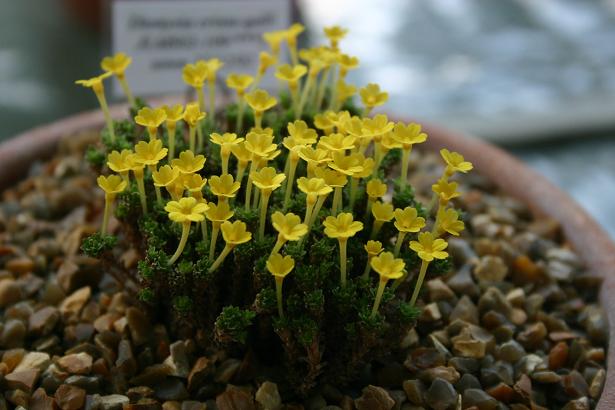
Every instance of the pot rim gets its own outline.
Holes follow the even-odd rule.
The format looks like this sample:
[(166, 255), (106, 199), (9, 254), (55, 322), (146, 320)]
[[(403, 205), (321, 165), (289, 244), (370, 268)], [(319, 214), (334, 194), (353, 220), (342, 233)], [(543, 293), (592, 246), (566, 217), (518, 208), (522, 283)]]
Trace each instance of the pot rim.
[[(505, 193), (521, 201), (528, 206), (538, 217), (547, 216), (557, 220), (563, 229), (566, 240), (571, 243), (590, 271), (604, 280), (600, 293), (600, 302), (610, 324), (615, 324), (615, 243), (596, 221), (567, 194), (558, 188), (541, 175), (498, 147), (468, 135), (446, 129), (433, 124), (424, 123), (423, 127), (429, 137), (424, 146), (433, 151), (445, 148), (459, 152)], [(101, 111), (97, 109), (76, 114), (22, 133), (0, 144), (0, 192), (25, 175), (33, 161), (50, 157), (61, 138), (85, 130), (104, 127), (104, 119)], [(596, 409), (607, 410), (615, 408), (615, 343), (609, 343), (606, 365), (607, 375), (603, 390)], [(128, 104), (119, 104), (111, 107), (111, 115), (115, 118), (126, 118), (128, 110)], [(171, 97), (155, 101), (155, 105), (180, 102), (180, 97)], [(615, 340), (615, 326), (609, 325), (609, 341)]]

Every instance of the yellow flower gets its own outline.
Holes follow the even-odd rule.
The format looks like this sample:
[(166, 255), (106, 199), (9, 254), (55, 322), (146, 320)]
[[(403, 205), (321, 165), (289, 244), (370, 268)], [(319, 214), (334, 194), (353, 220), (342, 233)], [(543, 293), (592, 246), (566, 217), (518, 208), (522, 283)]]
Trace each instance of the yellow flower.
[(269, 257), (266, 263), (267, 268), (272, 275), (274, 276), (283, 278), (289, 274), (294, 268), (295, 264), (294, 259), (290, 256), (283, 256), (278, 253), (275, 253)]
[(339, 26), (335, 25), (333, 26), (324, 27), (324, 35), (328, 38), (330, 42), (331, 48), (336, 49), (338, 48), (339, 41), (345, 37), (348, 32), (348, 30)]
[(147, 128), (151, 140), (156, 139), (157, 137), (157, 129), (166, 119), (166, 114), (165, 110), (161, 108), (153, 109), (149, 107), (145, 107), (140, 109), (134, 119), (136, 123), (142, 126)]
[(179, 169), (170, 167), (169, 165), (164, 165), (157, 170), (152, 173), (152, 177), (154, 182), (154, 185), (160, 187), (168, 187), (172, 184), (180, 177), (180, 173)]
[(318, 137), (318, 136), (315, 130), (308, 127), (306, 122), (301, 120), (296, 120), (297, 121), (287, 123), (287, 128), (289, 135), (295, 140), (297, 144), (302, 145), (307, 145), (315, 143)]
[(318, 143), (319, 148), (321, 146), (333, 152), (343, 152), (350, 149), (354, 148), (354, 144), (356, 139), (354, 136), (346, 136), (342, 134), (338, 133), (335, 133), (321, 137)]
[(464, 157), (460, 154), (456, 152), (452, 152), (446, 149), (441, 149), (440, 153), (447, 165), (446, 171), (448, 175), (451, 175), (455, 172), (459, 172), (466, 173), (474, 168), (470, 161), (465, 161)]
[(296, 47), (297, 39), (298, 36), (303, 32), (304, 32), (305, 28), (302, 24), (298, 23), (293, 23), (285, 32), (285, 37), (290, 47)]
[(276, 189), (280, 187), (282, 182), (285, 180), (286, 176), (284, 173), (277, 174), (275, 168), (271, 167), (265, 167), (258, 171), (251, 173), (252, 179), (253, 184), (263, 191), (271, 191)]
[(445, 210), (443, 209), (439, 209), (437, 218), (436, 219), (438, 232), (447, 232), (454, 236), (459, 236), (460, 232), (465, 229), (464, 222), (458, 219), (459, 215), (457, 211), (449, 208)]
[(273, 97), (266, 91), (261, 89), (257, 89), (250, 93), (245, 95), (245, 99), (249, 106), (255, 111), (259, 112), (263, 112), (273, 107), (277, 104), (277, 98)]
[(457, 190), (458, 184), (455, 182), (449, 182), (444, 178), (439, 179), (436, 184), (432, 185), (432, 189), (439, 197), (442, 202), (446, 203), (452, 199), (461, 195)]
[(363, 229), (363, 223), (353, 220), (353, 217), (351, 213), (341, 213), (336, 217), (330, 216), (326, 218), (323, 224), (325, 228), (324, 233), (331, 238), (341, 238), (343, 239), (355, 236), (355, 234)]
[(394, 226), (400, 231), (408, 233), (412, 233), (419, 232), (425, 225), (425, 220), (423, 217), (419, 217), (416, 209), (412, 207), (407, 207), (403, 209), (395, 209), (394, 216), (395, 214), (395, 221)]
[(286, 31), (279, 30), (277, 31), (267, 32), (263, 33), (262, 37), (264, 41), (268, 44), (272, 52), (273, 56), (277, 57), (279, 53), (281, 44), (286, 38)]
[(267, 70), (267, 69), (275, 64), (277, 60), (276, 56), (273, 55), (265, 51), (261, 51), (259, 54), (259, 61), (258, 74), (260, 78)]
[(124, 191), (127, 187), (127, 183), (120, 177), (116, 175), (111, 175), (107, 177), (101, 175), (97, 179), (97, 183), (100, 188), (104, 191), (106, 195), (110, 195), (112, 197)]
[(154, 166), (167, 155), (167, 148), (164, 148), (161, 140), (157, 139), (148, 142), (140, 141), (135, 147), (135, 153), (132, 159), (134, 162), (148, 166)]
[(223, 62), (217, 58), (212, 58), (208, 60), (198, 60), (196, 63), (197, 67), (205, 67), (207, 74), (207, 80), (211, 83), (215, 82), (215, 78), (218, 70), (224, 66)]
[(392, 138), (401, 144), (403, 149), (406, 150), (410, 149), (414, 144), (422, 143), (426, 141), (428, 135), (421, 131), (421, 124), (412, 123), (405, 125), (401, 122), (397, 122), (394, 127), (392, 134), (391, 133)]
[(347, 176), (339, 172), (332, 169), (326, 168), (315, 168), (315, 177), (324, 179), (326, 184), (333, 188), (342, 187), (346, 185), (348, 181)]
[(276, 150), (277, 146), (273, 142), (274, 137), (267, 133), (249, 132), (246, 137), (244, 145), (245, 149), (252, 153), (253, 157), (261, 158), (266, 157)]
[(388, 99), (388, 92), (382, 92), (377, 84), (370, 83), (359, 91), (363, 105), (369, 110), (373, 108), (384, 104)]
[(391, 252), (384, 252), (378, 256), (372, 258), (370, 263), (372, 268), (383, 278), (387, 280), (397, 279), (403, 276), (403, 271), (405, 268), (405, 264), (403, 260), (395, 257)]
[(101, 62), (101, 68), (105, 71), (109, 72), (119, 77), (124, 77), (125, 71), (132, 62), (132, 58), (124, 53), (120, 52), (113, 55), (115, 56), (104, 57)]
[(344, 80), (340, 79), (336, 84), (337, 101), (340, 105), (348, 99), (356, 94), (357, 90), (356, 86), (346, 83)]
[(222, 202), (216, 205), (217, 204), (209, 203), (209, 209), (204, 213), (208, 220), (219, 225), (228, 220), (235, 214), (230, 208), (228, 202)]
[(271, 254), (266, 263), (267, 268), (271, 274), (275, 277), (278, 309), (280, 317), (284, 316), (283, 310), (282, 291), (282, 286), (284, 278), (292, 271), (295, 265), (294, 259), (288, 255), (284, 257), (278, 253)]
[(217, 133), (212, 133), (210, 136), (210, 141), (220, 146), (220, 150), (222, 165), (222, 173), (224, 174), (228, 173), (228, 163), (230, 156), (232, 147), (239, 144), (245, 140), (242, 138), (237, 138), (237, 135), (234, 133), (225, 133), (221, 135)]
[(382, 137), (389, 132), (394, 129), (394, 123), (389, 121), (388, 122), (388, 117), (384, 114), (379, 114), (372, 118), (364, 118), (362, 122), (362, 132), (364, 136), (375, 137)]
[(166, 117), (167, 127), (170, 122), (174, 124), (183, 118), (184, 107), (180, 104), (177, 104), (171, 107), (164, 105), (160, 108), (166, 113)]
[(231, 149), (232, 154), (236, 157), (237, 161), (244, 164), (244, 168), (250, 160), (251, 160), (252, 157), (252, 153), (245, 147), (245, 142), (243, 142), (232, 146)]
[(338, 63), (340, 67), (340, 78), (344, 79), (348, 71), (355, 69), (359, 66), (359, 58), (351, 56), (345, 54), (341, 54), (338, 59)]
[(332, 130), (335, 125), (331, 119), (330, 114), (329, 116), (330, 111), (323, 113), (319, 113), (314, 116), (314, 126), (319, 129), (324, 131), (324, 133), (328, 133)]
[(219, 201), (224, 202), (228, 198), (232, 198), (236, 196), (236, 194), (240, 187), (240, 182), (235, 182), (233, 176), (228, 174), (224, 174), (220, 176), (211, 176), (209, 180), (209, 185), (212, 193), (218, 197)]
[(103, 80), (111, 76), (113, 74), (110, 72), (106, 72), (98, 76), (83, 80), (79, 80), (75, 81), (75, 84), (81, 85), (87, 88), (92, 88), (94, 92), (98, 94), (104, 90), (103, 85)]
[(276, 210), (271, 217), (272, 225), (278, 233), (279, 237), (283, 239), (283, 241), (297, 241), (307, 233), (307, 225), (303, 224), (299, 216), (292, 213), (283, 214)]
[(390, 279), (398, 279), (404, 276), (405, 262), (401, 259), (395, 258), (391, 252), (384, 252), (378, 256), (374, 257), (370, 260), (370, 265), (380, 276), (379, 286), (376, 293), (375, 302), (372, 311), (372, 317), (375, 316), (378, 310), (386, 284)]
[(382, 149), (383, 152), (385, 153), (392, 149), (402, 148), (402, 144), (401, 144), (393, 138), (392, 133), (393, 132), (387, 132), (382, 138), (380, 142)]
[(386, 193), (388, 189), (387, 185), (378, 179), (374, 178), (369, 181), (366, 185), (366, 192), (370, 199), (376, 200), (377, 199), (383, 197)]
[(204, 186), (205, 186), (207, 182), (207, 178), (203, 178), (200, 174), (188, 174), (183, 177), (182, 181), (184, 186), (189, 192), (193, 194), (198, 194), (193, 196), (197, 199), (202, 199), (202, 195), (200, 195)]
[(244, 222), (238, 221), (231, 222), (227, 221), (221, 225), (222, 234), (224, 239), (227, 244), (236, 245), (242, 244), (250, 241), (252, 237), (251, 233), (247, 231), (247, 226)]
[(297, 181), (298, 188), (307, 195), (319, 196), (328, 194), (328, 193), (332, 192), (332, 188), (325, 183), (324, 179), (318, 178), (312, 178), (300, 177)]
[(328, 163), (329, 167), (341, 173), (349, 176), (353, 176), (354, 174), (361, 173), (364, 169), (359, 157), (355, 155), (350, 155), (346, 156), (343, 152), (334, 152), (332, 161)]
[(180, 153), (179, 158), (174, 159), (171, 161), (171, 165), (179, 170), (183, 174), (188, 174), (195, 173), (201, 170), (204, 166), (206, 160), (203, 155), (195, 155), (191, 150), (187, 150)]
[(284, 64), (277, 67), (277, 69), (275, 73), (275, 77), (279, 79), (288, 83), (290, 88), (292, 89), (296, 88), (301, 77), (303, 77), (307, 72), (307, 67), (303, 65), (299, 64), (294, 66), (288, 64)]
[(107, 161), (107, 165), (111, 170), (120, 174), (126, 177), (128, 173), (132, 168), (132, 157), (133, 151), (126, 149), (122, 149), (121, 153), (115, 150), (108, 154)]
[(378, 255), (383, 251), (383, 247), (381, 242), (372, 240), (369, 240), (364, 247), (365, 251), (367, 252), (368, 256), (370, 259)]
[(237, 95), (241, 98), (244, 94), (246, 89), (254, 82), (254, 77), (246, 74), (242, 74), (230, 73), (226, 80), (226, 85), (230, 88), (236, 91)]
[(388, 222), (392, 220), (394, 216), (394, 206), (390, 203), (384, 203), (376, 200), (372, 207), (372, 215), (376, 221)]
[(184, 82), (188, 85), (201, 90), (208, 76), (207, 66), (202, 64), (187, 64), (183, 67), (182, 74), (182, 78)]
[(111, 175), (107, 177), (101, 175), (97, 179), (98, 186), (105, 192), (105, 203), (102, 226), (101, 229), (101, 234), (105, 236), (107, 228), (109, 217), (111, 213), (111, 207), (116, 195), (124, 191), (127, 186), (127, 182), (122, 178), (116, 175)]
[(448, 245), (446, 241), (440, 238), (436, 239), (434, 237), (430, 232), (421, 232), (418, 237), (418, 241), (410, 241), (410, 249), (416, 252), (423, 261), (429, 262), (435, 259), (444, 259), (448, 257), (448, 253), (444, 251)]
[(198, 201), (192, 197), (185, 197), (175, 201), (169, 201), (164, 208), (168, 213), (168, 218), (177, 223), (194, 222), (199, 222), (204, 220), (204, 214), (210, 207), (206, 204)]
[(184, 111), (183, 116), (183, 120), (191, 127), (195, 127), (199, 121), (205, 118), (206, 114), (200, 110), (199, 104), (195, 102), (196, 103), (190, 103), (186, 105), (185, 113)]
[(351, 213), (341, 213), (335, 217), (329, 215), (323, 223), (324, 228), (324, 233), (330, 238), (337, 238), (340, 250), (340, 267), (341, 285), (343, 289), (346, 285), (347, 246), (347, 240), (363, 229), (363, 224), (357, 221), (353, 221), (353, 217)]
[(373, 172), (374, 166), (375, 168), (375, 163), (374, 159), (369, 157), (367, 159), (362, 153), (355, 153), (350, 155), (357, 159), (358, 163), (362, 164), (363, 168), (362, 172), (353, 173), (352, 178), (356, 179), (360, 179), (369, 177)]

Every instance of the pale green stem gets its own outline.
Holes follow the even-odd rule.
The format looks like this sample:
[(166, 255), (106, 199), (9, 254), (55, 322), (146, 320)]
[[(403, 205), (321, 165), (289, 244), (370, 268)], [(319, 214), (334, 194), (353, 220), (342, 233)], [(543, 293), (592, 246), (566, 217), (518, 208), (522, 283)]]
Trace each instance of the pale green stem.
[(373, 223), (370, 239), (375, 239), (379, 232), (384, 222), (384, 221), (377, 220), (375, 219)]
[(342, 203), (342, 191), (343, 187), (339, 186), (336, 186), (334, 192), (334, 196), (333, 198), (331, 212), (333, 216), (337, 216), (338, 211), (342, 206), (341, 201)]
[(199, 108), (201, 112), (206, 112), (205, 101), (204, 96), (203, 87), (197, 87), (196, 90), (198, 98)]
[(236, 181), (241, 183), (242, 180), (245, 172), (246, 165), (244, 163), (243, 165), (241, 161), (238, 161), (237, 170), (237, 172), (235, 180)]
[(117, 77), (118, 79), (121, 87), (123, 91), (126, 96), (130, 106), (135, 108), (135, 100), (127, 82), (124, 75), (120, 75)]
[(204, 140), (203, 131), (201, 126), (201, 122), (199, 121), (196, 126), (197, 134), (197, 144), (196, 144), (198, 153), (199, 152), (203, 152), (204, 148)]
[(367, 222), (369, 219), (371, 215), (371, 211), (373, 204), (375, 201), (375, 199), (371, 197), (368, 197), (367, 204), (366, 203), (365, 221)]
[(270, 256), (276, 254), (274, 253), (278, 253), (286, 241), (285, 241), (279, 234), (276, 242), (270, 254)]
[(250, 168), (248, 175), (248, 179), (246, 188), (245, 199), (245, 210), (249, 210), (250, 208), (250, 204), (252, 189), (252, 173), (257, 171), (256, 170), (256, 164), (255, 166), (256, 161), (254, 158), (251, 163)]
[(394, 250), (394, 256), (398, 256), (401, 249), (401, 247), (407, 233), (403, 231), (399, 231), (397, 239)]
[(214, 262), (209, 269), (210, 273), (214, 271), (221, 265), (224, 260), (233, 249), (233, 246), (226, 244), (225, 248), (223, 250), (216, 260)]
[(149, 141), (153, 141), (157, 139), (157, 128), (155, 127), (147, 127), (148, 134), (149, 138)]
[(331, 85), (331, 92), (329, 104), (329, 110), (334, 110), (335, 106), (336, 106), (337, 96), (337, 79), (338, 73), (336, 69), (336, 68), (335, 64), (332, 68)]
[(400, 190), (404, 189), (407, 183), (407, 175), (409, 162), (410, 152), (411, 154), (411, 149), (405, 150), (407, 149), (404, 149), (402, 155), (401, 173), (400, 176)]
[(313, 226), (324, 203), (325, 202), (328, 195), (326, 194), (319, 196), (319, 197), (316, 203), (309, 222), (308, 227), (308, 234), (309, 232)]
[(215, 116), (215, 95), (216, 97), (215, 88), (215, 79), (215, 78), (208, 82), (209, 96), (209, 116), (212, 122), (212, 124), (214, 124)]
[(169, 265), (174, 264), (181, 254), (187, 242), (189, 236), (190, 230), (190, 222), (182, 222), (182, 231), (180, 241), (178, 245), (177, 249), (169, 261)]
[(169, 161), (175, 158), (175, 144), (176, 128), (176, 124), (174, 123), (167, 123), (168, 144), (169, 146)]
[(104, 92), (104, 89), (99, 92), (94, 91), (98, 100), (104, 115), (105, 120), (108, 131), (111, 138), (111, 142), (115, 142), (116, 138), (115, 137), (113, 121), (111, 116)]
[(388, 280), (384, 280), (380, 279), (379, 284), (376, 295), (374, 304), (371, 315), (372, 318), (377, 314), (379, 306), (381, 302), (382, 296), (386, 286)]
[(430, 262), (428, 262), (424, 260), (422, 260), (422, 262), (417, 280), (410, 302), (410, 306), (414, 306), (418, 297), (423, 282)]
[(222, 173), (223, 175), (228, 173), (228, 165), (230, 156), (230, 152), (229, 148), (221, 147), (221, 157)]
[(294, 184), (295, 176), (296, 169), (298, 164), (298, 158), (293, 157), (295, 156), (293, 152), (289, 153), (290, 160), (289, 167), (288, 176), (285, 194), (284, 199), (283, 209), (285, 210), (288, 208), (293, 188)]
[(357, 190), (359, 178), (357, 178), (351, 177), (350, 186), (350, 207), (351, 213), (354, 209), (354, 206), (356, 199)]
[(143, 178), (143, 174), (138, 175), (134, 175), (137, 183), (137, 187), (139, 194), (143, 213), (145, 214), (148, 212), (146, 195), (145, 190), (144, 182)]
[(382, 160), (382, 156), (381, 147), (379, 142), (375, 142), (374, 148), (374, 152), (375, 162), (372, 174), (373, 177), (376, 177), (378, 173), (378, 170)]
[(310, 195), (309, 193), (306, 202), (306, 212), (305, 214), (303, 223), (307, 225), (311, 218), (312, 212), (314, 208), (316, 201), (310, 199)]
[(196, 140), (195, 136), (196, 132), (196, 126), (190, 126), (189, 129), (189, 146), (191, 151), (195, 152), (196, 146)]
[(371, 112), (373, 107), (365, 107), (363, 114), (362, 118), (363, 117), (365, 118), (369, 116)]
[(302, 91), (299, 103), (298, 110), (297, 108), (298, 113), (297, 118), (301, 118), (302, 113), (306, 103), (308, 99), (308, 96), (314, 81), (314, 76), (309, 75), (308, 78), (305, 83)]
[(440, 216), (443, 211), (445, 206), (444, 206), (440, 203), (438, 207), (438, 208), (432, 230), (432, 234), (434, 234), (434, 235), (438, 232), (440, 221)]
[(339, 245), (340, 251), (340, 266), (341, 284), (342, 288), (346, 288), (347, 271), (346, 273), (347, 267), (347, 238), (338, 238)]
[(260, 204), (259, 232), (259, 239), (262, 240), (264, 239), (265, 227), (266, 218), (269, 199), (272, 192), (266, 190), (262, 192)]
[(163, 203), (160, 187), (155, 185), (155, 190), (156, 198), (158, 203), (161, 204)]
[(111, 205), (114, 199), (113, 195), (106, 194), (105, 197), (105, 203), (103, 216), (103, 220), (101, 230), (101, 235), (105, 235), (107, 230), (109, 218), (111, 211)]
[(219, 230), (219, 223), (212, 221), (212, 231), (210, 244), (209, 255), (209, 260), (212, 260), (214, 256)]
[(371, 273), (371, 266), (370, 261), (371, 263), (371, 257), (368, 256), (368, 259), (363, 273), (362, 276), (363, 279), (367, 279), (369, 276), (370, 271)]
[(255, 125), (256, 128), (261, 128), (262, 126), (262, 122), (263, 112), (259, 111), (254, 111), (254, 115)]
[(324, 70), (316, 95), (315, 103), (314, 105), (316, 110), (319, 111), (323, 101), (327, 83), (328, 81), (330, 71), (330, 67), (329, 67), (325, 69)]
[(253, 193), (252, 208), (256, 208), (259, 205), (260, 201), (260, 189), (256, 189)]
[(208, 240), (207, 220), (205, 219), (199, 224), (201, 225), (201, 229), (203, 241), (205, 244)]
[(276, 289), (277, 303), (279, 315), (281, 318), (284, 317), (283, 308), (283, 277), (279, 277), (277, 276), (275, 277)]
[(238, 109), (236, 123), (236, 133), (240, 134), (243, 124), (243, 120), (245, 108), (245, 101), (241, 98), (239, 98), (238, 105)]

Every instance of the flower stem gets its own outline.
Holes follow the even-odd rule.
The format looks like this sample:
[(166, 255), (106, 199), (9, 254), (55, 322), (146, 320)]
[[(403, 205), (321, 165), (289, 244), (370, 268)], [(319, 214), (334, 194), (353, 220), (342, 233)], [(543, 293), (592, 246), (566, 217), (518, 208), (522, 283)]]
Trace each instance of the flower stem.
[(153, 141), (157, 139), (157, 128), (155, 127), (149, 127), (147, 128), (149, 139), (149, 141)]
[(238, 108), (236, 122), (236, 130), (235, 130), (237, 134), (241, 133), (241, 131), (243, 124), (243, 119), (245, 108), (245, 102), (241, 96), (238, 99)]
[(101, 235), (105, 235), (107, 230), (108, 222), (111, 211), (111, 203), (113, 202), (113, 198), (112, 195), (106, 194), (105, 197), (105, 203), (103, 216), (103, 220), (101, 230)]
[(326, 88), (327, 83), (329, 78), (330, 68), (325, 68), (321, 78), (320, 83), (318, 87), (316, 95), (315, 94), (314, 108), (318, 111), (322, 105)]
[(288, 208), (294, 184), (295, 174), (298, 163), (298, 158), (295, 158), (296, 154), (291, 151), (289, 154), (290, 161), (289, 164), (289, 168), (288, 177), (285, 194), (283, 208), (285, 210)]
[(217, 239), (219, 231), (219, 227), (217, 222), (212, 221), (212, 230), (210, 246), (209, 251), (209, 260), (212, 260), (214, 257)]
[(259, 230), (259, 240), (264, 240), (265, 224), (266, 219), (269, 197), (270, 199), (271, 192), (264, 190), (261, 196), (260, 207)]
[(117, 77), (119, 81), (121, 87), (123, 91), (126, 96), (130, 106), (135, 108), (135, 100), (131, 91), (124, 75), (118, 75)]
[(310, 195), (309, 193), (306, 202), (306, 212), (305, 214), (303, 223), (307, 225), (308, 225), (309, 222), (311, 218), (314, 207), (315, 206), (316, 200), (311, 200)]
[(259, 111), (254, 111), (254, 115), (255, 125), (256, 128), (261, 128), (262, 124), (262, 122), (263, 112)]
[(314, 224), (323, 205), (328, 195), (322, 195), (320, 196), (319, 196), (311, 216), (308, 226), (308, 232), (310, 231)]
[(175, 144), (176, 128), (176, 124), (174, 123), (169, 123), (168, 121), (167, 126), (168, 141), (169, 149), (169, 161), (175, 158)]
[(376, 295), (374, 304), (371, 315), (372, 319), (375, 316), (378, 311), (379, 306), (382, 298), (383, 293), (387, 283), (387, 280), (382, 280), (382, 278), (379, 282), (379, 284)]
[(183, 223), (182, 224), (182, 231), (180, 241), (177, 249), (171, 258), (168, 263), (170, 265), (174, 264), (181, 254), (187, 242), (190, 231), (190, 222), (185, 222)]
[(422, 262), (417, 280), (410, 302), (410, 306), (414, 306), (418, 297), (423, 282), (430, 262), (423, 260), (422, 261)]
[(206, 219), (205, 219), (199, 224), (201, 225), (201, 229), (203, 241), (205, 244), (208, 240), (208, 232)]
[(284, 317), (283, 308), (283, 277), (277, 277), (276, 275), (275, 279), (276, 285), (276, 291), (278, 310), (280, 318)]
[(221, 156), (222, 174), (228, 174), (228, 165), (230, 156), (230, 152), (228, 148), (224, 147), (221, 147)]
[(371, 267), (370, 260), (371, 262), (371, 257), (368, 257), (368, 259), (363, 273), (362, 276), (363, 279), (367, 279), (369, 276), (370, 271), (371, 273)]
[(398, 256), (401, 249), (401, 247), (407, 233), (402, 231), (399, 231), (397, 239), (394, 250), (394, 256), (396, 257)]
[(407, 176), (409, 161), (410, 154), (411, 152), (411, 148), (409, 149), (404, 149), (402, 155), (401, 173), (400, 178), (400, 190), (404, 189), (407, 183)]
[(215, 118), (215, 97), (216, 95), (215, 90), (216, 82), (215, 84), (215, 79), (211, 79), (208, 83), (209, 95), (209, 116), (213, 125), (213, 122)]
[(198, 98), (199, 108), (201, 112), (206, 112), (205, 101), (204, 96), (203, 87), (197, 87), (196, 90)]
[(237, 171), (235, 181), (241, 183), (242, 180), (245, 172), (246, 164), (245, 164), (240, 161), (238, 161), (237, 167)]
[(143, 176), (143, 170), (142, 170), (135, 172), (135, 177), (137, 184), (137, 188), (139, 193), (143, 214), (145, 214), (148, 212), (146, 195), (145, 190)]
[(218, 257), (210, 267), (209, 270), (210, 273), (217, 269), (232, 250), (234, 248), (233, 247), (226, 244), (226, 246)]
[(286, 241), (278, 235), (277, 241), (276, 242), (270, 254), (270, 256), (276, 254), (274, 253), (278, 253)]
[(195, 136), (196, 132), (196, 126), (190, 126), (189, 129), (189, 144), (190, 150), (194, 152), (196, 148), (196, 140)]
[(300, 99), (298, 109), (297, 107), (298, 115), (297, 113), (298, 118), (300, 118), (302, 114), (303, 110), (308, 98), (309, 93), (313, 84), (314, 78), (314, 76), (310, 75), (309, 75), (307, 80), (306, 81), (302, 91)]
[(299, 119), (299, 99), (300, 97), (298, 91), (298, 85), (296, 84), (289, 84), (292, 102), (292, 106), (295, 116), (295, 120)]
[(359, 179), (357, 178), (351, 177), (350, 186), (350, 205), (351, 213), (354, 209), (354, 206), (356, 198), (357, 188)]
[(371, 215), (371, 211), (373, 204), (375, 201), (372, 197), (368, 197), (367, 203), (366, 206), (366, 210), (364, 218), (366, 222), (368, 221)]
[(346, 280), (347, 272), (346, 274), (347, 264), (347, 238), (339, 238), (340, 256), (340, 266), (341, 284), (342, 288), (346, 288)]
[(384, 222), (385, 221), (375, 220), (374, 220), (370, 237), (370, 239), (374, 239), (378, 234)]
[(104, 115), (105, 120), (106, 124), (111, 140), (111, 142), (115, 142), (116, 138), (115, 139), (114, 126), (113, 121), (111, 116), (104, 92), (104, 90), (97, 91), (95, 90), (96, 95)]
[(339, 186), (337, 186), (334, 191), (334, 195), (331, 210), (332, 216), (336, 216), (338, 212), (338, 209), (341, 208), (342, 196), (342, 191), (343, 187)]

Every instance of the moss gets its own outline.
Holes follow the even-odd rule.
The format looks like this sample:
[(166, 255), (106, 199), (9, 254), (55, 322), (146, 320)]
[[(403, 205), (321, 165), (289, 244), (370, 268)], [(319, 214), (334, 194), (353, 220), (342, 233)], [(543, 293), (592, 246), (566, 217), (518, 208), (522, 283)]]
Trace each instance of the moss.
[(100, 170), (105, 166), (107, 156), (105, 152), (98, 148), (94, 146), (89, 146), (86, 150), (85, 157), (87, 162), (94, 168)]
[(111, 251), (117, 243), (118, 239), (115, 235), (104, 235), (98, 232), (84, 239), (80, 249), (87, 255), (91, 257), (99, 257), (105, 252)]
[(226, 306), (215, 321), (216, 336), (220, 342), (226, 342), (231, 341), (245, 344), (247, 339), (249, 327), (251, 326), (256, 314), (256, 313), (250, 310), (246, 310), (235, 306)]
[(181, 314), (186, 314), (192, 310), (193, 306), (193, 301), (189, 296), (185, 295), (181, 295), (174, 298), (173, 303), (174, 308)]

